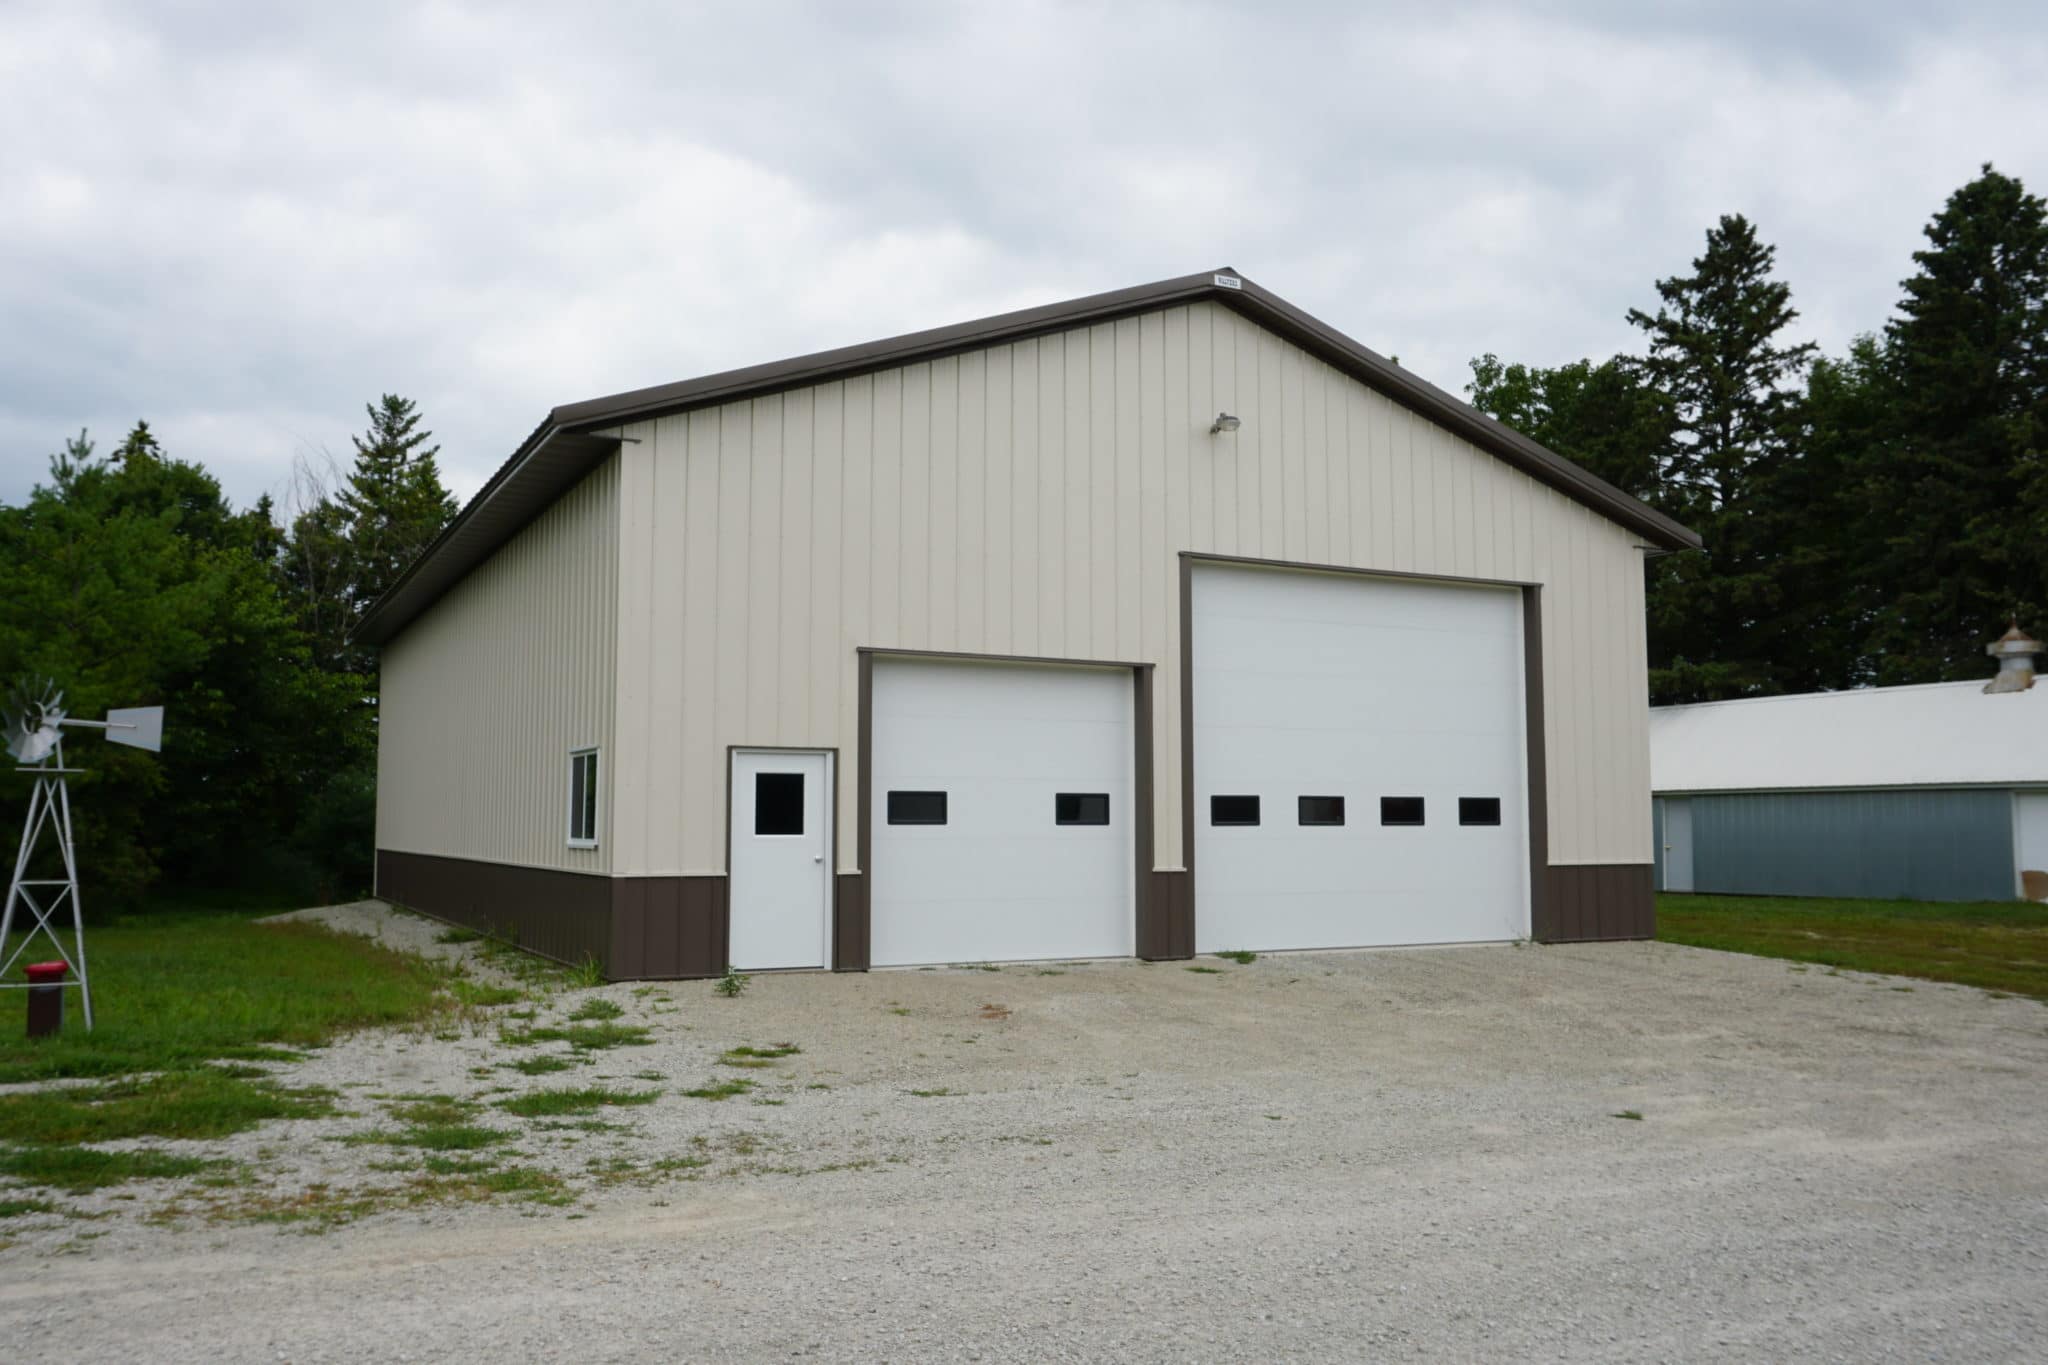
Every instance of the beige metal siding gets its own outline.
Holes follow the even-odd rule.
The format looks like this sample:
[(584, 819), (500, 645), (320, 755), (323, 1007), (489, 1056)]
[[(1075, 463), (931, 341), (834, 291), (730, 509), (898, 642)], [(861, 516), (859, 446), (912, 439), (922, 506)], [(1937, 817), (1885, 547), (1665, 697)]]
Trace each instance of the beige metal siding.
[[(1178, 553), (1185, 551), (1543, 583), (1551, 860), (1562, 863), (1649, 862), (1643, 579), (1636, 537), (1226, 309), (1203, 303), (632, 425), (621, 458), (626, 527), (619, 690), (621, 732), (637, 737), (620, 756), (614, 868), (621, 873), (712, 873), (724, 870), (726, 749), (734, 744), (838, 747), (842, 814), (855, 810), (857, 646), (1126, 660), (1157, 665), (1157, 866), (1181, 867)], [(1207, 434), (1220, 409), (1244, 419), (1235, 435)], [(852, 831), (839, 842), (840, 869), (854, 870)]]
[[(377, 840), (379, 848), (588, 872), (611, 870), (610, 819), (618, 747), (614, 742), (620, 532), (619, 459), (614, 456), (563, 496), (382, 649)], [(602, 747), (599, 847), (567, 847), (568, 753), (584, 744)], [(642, 520), (632, 540), (644, 544), (649, 526)]]

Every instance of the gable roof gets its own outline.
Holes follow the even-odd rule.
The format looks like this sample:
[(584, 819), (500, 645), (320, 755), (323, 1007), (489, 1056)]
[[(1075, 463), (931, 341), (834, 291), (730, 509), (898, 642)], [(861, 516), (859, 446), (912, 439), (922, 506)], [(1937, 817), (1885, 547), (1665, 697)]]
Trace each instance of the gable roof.
[(1659, 793), (1985, 785), (2048, 785), (2048, 684), (2005, 694), (1987, 694), (1980, 680), (1735, 700), (1651, 708), (1649, 726), (1652, 789)]
[(596, 433), (623, 423), (827, 381), (1204, 300), (1226, 306), (1414, 411), (1666, 550), (1698, 549), (1701, 538), (1677, 522), (1226, 268), (557, 407), (365, 616), (354, 633), (357, 640), (374, 645), (390, 638), (617, 447), (618, 439)]

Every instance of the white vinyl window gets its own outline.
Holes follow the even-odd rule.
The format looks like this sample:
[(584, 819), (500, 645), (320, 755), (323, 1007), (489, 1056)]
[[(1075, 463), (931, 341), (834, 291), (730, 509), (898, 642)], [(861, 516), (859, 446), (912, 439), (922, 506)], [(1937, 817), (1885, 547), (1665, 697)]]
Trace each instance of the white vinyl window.
[(567, 840), (569, 847), (594, 848), (598, 842), (599, 750), (593, 747), (570, 751)]

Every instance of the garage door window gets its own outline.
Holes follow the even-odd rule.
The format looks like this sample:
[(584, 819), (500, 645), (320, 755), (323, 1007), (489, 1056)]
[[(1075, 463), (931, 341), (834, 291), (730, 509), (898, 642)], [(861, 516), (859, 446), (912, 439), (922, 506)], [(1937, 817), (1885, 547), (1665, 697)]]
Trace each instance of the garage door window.
[(1464, 826), (1497, 826), (1501, 824), (1501, 804), (1499, 798), (1487, 797), (1465, 797), (1459, 799), (1459, 823)]
[(1213, 795), (1211, 799), (1211, 822), (1213, 826), (1256, 826), (1260, 824), (1260, 798), (1255, 795)]
[(804, 775), (800, 773), (776, 772), (758, 772), (755, 781), (755, 835), (760, 836), (791, 836), (804, 834)]
[(1422, 797), (1381, 797), (1381, 825), (1390, 826), (1421, 826), (1425, 824), (1425, 803)]
[(1057, 826), (1084, 825), (1105, 826), (1109, 824), (1109, 796), (1105, 793), (1056, 793), (1055, 818)]
[(1341, 826), (1345, 824), (1345, 799), (1341, 796), (1300, 796), (1298, 800), (1298, 823), (1303, 826)]
[(943, 791), (890, 791), (886, 799), (887, 823), (891, 825), (945, 825), (947, 821), (947, 793)]

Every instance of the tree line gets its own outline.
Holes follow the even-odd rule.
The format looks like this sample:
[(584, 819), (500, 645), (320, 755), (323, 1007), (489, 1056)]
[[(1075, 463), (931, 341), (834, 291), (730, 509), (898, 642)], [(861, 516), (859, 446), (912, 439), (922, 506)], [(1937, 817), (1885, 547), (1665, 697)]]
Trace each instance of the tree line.
[[(1626, 316), (1642, 337), (1638, 352), (1544, 368), (1477, 358), (1468, 392), (1477, 406), (1703, 533), (1704, 550), (1650, 559), (1646, 571), (1653, 703), (1988, 676), (1982, 649), (2010, 614), (2048, 630), (2048, 215), (2018, 181), (1987, 166), (1933, 216), (1893, 317), (1834, 357), (1787, 338), (1797, 314), (1771, 248), (1739, 214), (1715, 223), (1689, 271), (1654, 282), (1655, 298)], [(93, 911), (129, 909), (153, 889), (241, 887), (313, 901), (361, 894), (371, 882), (377, 658), (351, 641), (352, 627), (456, 512), (416, 405), (388, 394), (372, 404), (347, 461), (298, 461), (286, 507), (267, 496), (237, 512), (200, 461), (168, 453), (144, 421), (103, 454), (83, 432), (50, 458), (48, 475), (19, 506), (0, 505), (0, 679), (49, 675), (64, 687), (75, 715), (160, 702), (170, 709), (162, 759), (90, 741), (73, 751), (91, 770), (76, 810)], [(25, 783), (0, 784), (0, 830), (19, 830)]]
[[(287, 509), (267, 495), (238, 513), (202, 463), (167, 452), (144, 421), (105, 453), (83, 431), (50, 458), (48, 475), (19, 506), (0, 506), (0, 664), (7, 679), (52, 678), (64, 689), (70, 714), (95, 718), (109, 706), (163, 704), (168, 709), (162, 758), (84, 739), (66, 757), (87, 769), (74, 807), (89, 914), (132, 910), (154, 888), (238, 889), (317, 902), (360, 894), (370, 886), (374, 818), (376, 659), (348, 638), (361, 615), (456, 511), (413, 402), (390, 394), (367, 406), (368, 423), (347, 464), (299, 459)], [(0, 826), (12, 850), (24, 809), (25, 783), (0, 787)]]
[(1467, 391), (1475, 405), (1702, 533), (1704, 550), (1650, 560), (1646, 587), (1653, 704), (1989, 676), (1984, 647), (2014, 616), (2038, 632), (2048, 627), (2048, 214), (2019, 181), (1987, 165), (1932, 216), (1893, 316), (1832, 358), (1786, 335), (1797, 316), (1790, 286), (1774, 275), (1775, 251), (1740, 214), (1720, 218), (1688, 272), (1656, 281), (1654, 306), (1626, 314), (1642, 339), (1638, 352), (1544, 368), (1476, 358)]

